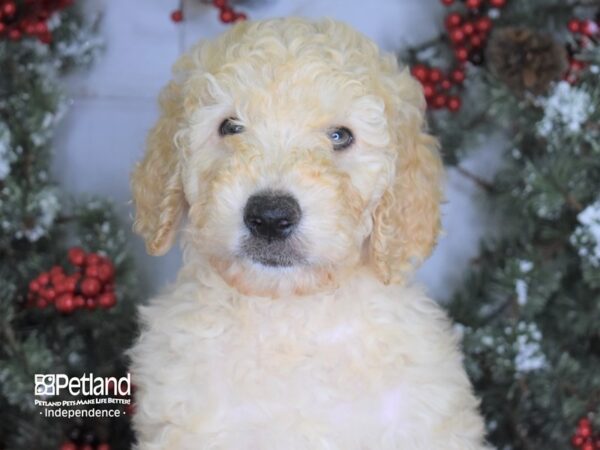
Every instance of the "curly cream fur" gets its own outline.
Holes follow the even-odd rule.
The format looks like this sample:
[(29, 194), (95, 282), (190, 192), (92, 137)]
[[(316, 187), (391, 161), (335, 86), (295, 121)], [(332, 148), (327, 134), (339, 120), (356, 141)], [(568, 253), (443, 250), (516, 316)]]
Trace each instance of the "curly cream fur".
[[(298, 18), (239, 24), (214, 41), (200, 43), (176, 62), (173, 79), (161, 94), (161, 117), (149, 136), (146, 156), (133, 172), (132, 187), (137, 211), (135, 228), (146, 240), (149, 253), (162, 254), (171, 246), (184, 214), (184, 265), (176, 283), (142, 309), (143, 333), (131, 353), (138, 408), (134, 421), (141, 449), (483, 449), (483, 428), (453, 333), (442, 311), (416, 289), (402, 286), (413, 266), (428, 255), (438, 235), (442, 169), (436, 142), (424, 129), (424, 99), (418, 83), (389, 55), (381, 54), (373, 43), (346, 25), (331, 21), (311, 22)], [(266, 267), (247, 259), (239, 247), (246, 233), (241, 214), (249, 196), (266, 189), (290, 192), (299, 202), (303, 217), (291, 239), (304, 258), (292, 267)], [(344, 151), (334, 152), (325, 132), (332, 126), (347, 126), (355, 133), (355, 145)], [(231, 116), (245, 126), (245, 133), (221, 138), (217, 132), (220, 121)]]

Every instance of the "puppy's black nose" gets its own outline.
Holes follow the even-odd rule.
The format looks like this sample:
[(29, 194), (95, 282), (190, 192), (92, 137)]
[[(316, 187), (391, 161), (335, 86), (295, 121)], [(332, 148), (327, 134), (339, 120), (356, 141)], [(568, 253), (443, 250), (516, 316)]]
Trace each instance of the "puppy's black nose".
[(292, 196), (278, 193), (261, 193), (250, 196), (244, 209), (244, 222), (246, 226), (254, 236), (269, 239), (267, 240), (285, 239), (290, 235), (299, 222), (301, 217), (301, 210), (299, 204)]

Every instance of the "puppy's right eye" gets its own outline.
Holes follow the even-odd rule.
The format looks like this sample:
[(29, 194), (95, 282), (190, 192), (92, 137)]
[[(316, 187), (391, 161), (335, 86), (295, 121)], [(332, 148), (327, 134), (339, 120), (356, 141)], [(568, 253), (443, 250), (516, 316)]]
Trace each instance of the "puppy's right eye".
[(338, 151), (343, 150), (351, 146), (354, 140), (354, 137), (352, 133), (348, 128), (344, 127), (337, 127), (328, 131), (328, 136), (333, 145), (333, 150)]
[(219, 135), (224, 136), (238, 134), (244, 131), (244, 127), (234, 121), (236, 120), (232, 118), (227, 118), (220, 124), (219, 129)]

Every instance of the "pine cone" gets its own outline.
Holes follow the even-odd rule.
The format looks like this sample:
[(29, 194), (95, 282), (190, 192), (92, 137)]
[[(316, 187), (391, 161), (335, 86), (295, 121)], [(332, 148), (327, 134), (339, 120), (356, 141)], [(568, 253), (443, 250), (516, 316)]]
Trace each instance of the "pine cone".
[(560, 80), (567, 67), (567, 54), (564, 46), (554, 40), (552, 36), (522, 27), (508, 27), (497, 30), (492, 36), (486, 50), (486, 57), (490, 70), (504, 83), (511, 89), (518, 93), (529, 91), (535, 94), (541, 94), (545, 92), (553, 81)]

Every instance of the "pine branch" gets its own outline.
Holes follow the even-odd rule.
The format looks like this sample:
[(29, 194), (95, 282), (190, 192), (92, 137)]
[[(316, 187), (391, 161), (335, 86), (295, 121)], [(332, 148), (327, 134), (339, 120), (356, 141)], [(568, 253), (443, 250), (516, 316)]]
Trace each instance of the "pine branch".
[(424, 50), (437, 46), (442, 43), (447, 42), (447, 37), (443, 33), (431, 39), (424, 41), (417, 45), (410, 48), (409, 52), (413, 57)]
[(15, 357), (19, 358), (22, 364), (25, 369), (26, 373), (30, 373), (30, 369), (28, 361), (15, 335), (14, 330), (10, 323), (4, 323), (2, 327), (2, 334), (8, 344), (9, 350)]
[(455, 167), (459, 174), (472, 181), (479, 187), (489, 193), (495, 193), (495, 187), (489, 182), (485, 180), (479, 176), (471, 172), (460, 165), (456, 165)]

